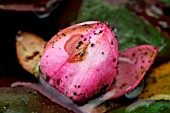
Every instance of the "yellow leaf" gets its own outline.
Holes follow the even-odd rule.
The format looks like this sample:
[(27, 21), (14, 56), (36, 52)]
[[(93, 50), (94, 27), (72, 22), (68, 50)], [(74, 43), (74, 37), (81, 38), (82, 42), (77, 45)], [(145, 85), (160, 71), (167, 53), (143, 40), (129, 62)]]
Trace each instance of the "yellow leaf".
[(37, 77), (39, 76), (39, 69), (37, 68), (39, 63), (42, 52), (43, 52), (45, 43), (46, 43), (42, 38), (35, 35), (31, 33), (23, 32), (19, 32), (16, 37), (16, 52), (18, 59), (19, 62), (24, 69)]
[(147, 99), (153, 96), (161, 94), (161, 95), (164, 94), (170, 94), (170, 61), (168, 62), (163, 64), (157, 67), (152, 69), (151, 71), (147, 76), (146, 81), (146, 85), (143, 91), (139, 96), (138, 98), (141, 99)]

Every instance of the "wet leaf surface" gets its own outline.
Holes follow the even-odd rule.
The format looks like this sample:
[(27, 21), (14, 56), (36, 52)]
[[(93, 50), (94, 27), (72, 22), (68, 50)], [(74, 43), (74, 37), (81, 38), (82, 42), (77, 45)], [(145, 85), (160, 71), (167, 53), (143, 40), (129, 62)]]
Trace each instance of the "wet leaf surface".
[(28, 88), (19, 87), (13, 88), (5, 87), (1, 87), (0, 90), (0, 112), (3, 113), (30, 113), (34, 112), (39, 113), (69, 113), (69, 111), (60, 106), (55, 104), (56, 103), (51, 102), (50, 100), (43, 96), (39, 93), (38, 92)]
[(155, 95), (160, 94), (170, 94), (170, 81), (169, 83), (170, 79), (170, 62), (166, 62), (168, 63), (165, 63), (159, 66), (160, 67), (153, 68), (149, 74), (147, 76), (145, 83), (146, 85), (143, 91), (139, 96), (139, 99), (147, 99)]
[(16, 52), (19, 62), (24, 69), (37, 77), (39, 74), (37, 67), (38, 63), (40, 60), (42, 52), (44, 49), (45, 44), (46, 42), (40, 37), (34, 34), (26, 32), (18, 32), (17, 36), (16, 37)]
[(108, 113), (166, 113), (170, 112), (170, 102), (168, 101), (154, 101), (146, 100), (144, 101), (137, 101), (128, 106), (123, 106), (112, 110)]

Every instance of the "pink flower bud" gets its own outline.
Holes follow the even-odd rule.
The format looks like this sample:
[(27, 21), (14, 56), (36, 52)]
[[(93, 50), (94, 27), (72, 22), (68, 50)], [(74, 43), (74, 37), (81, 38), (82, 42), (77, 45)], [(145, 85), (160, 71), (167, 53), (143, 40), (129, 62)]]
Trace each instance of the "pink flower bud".
[(93, 97), (93, 96), (98, 94), (109, 90), (114, 82), (114, 79), (117, 73), (118, 51), (118, 44), (114, 34), (109, 27), (107, 23), (103, 23), (95, 21), (90, 21), (74, 25), (63, 30), (59, 32), (54, 36), (52, 38), (46, 45), (45, 49), (42, 55), (40, 63), (40, 68), (43, 74), (44, 79), (52, 86), (75, 102), (81, 102), (86, 101)]

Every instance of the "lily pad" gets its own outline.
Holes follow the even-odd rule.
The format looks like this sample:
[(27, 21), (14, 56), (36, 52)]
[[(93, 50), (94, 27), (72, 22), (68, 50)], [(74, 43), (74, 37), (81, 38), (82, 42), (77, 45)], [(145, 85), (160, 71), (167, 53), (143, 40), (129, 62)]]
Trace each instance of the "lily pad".
[(39, 93), (38, 92), (28, 88), (23, 88), (19, 87), (13, 88), (1, 87), (0, 90), (0, 113), (36, 113), (34, 112), (39, 113), (56, 113), (57, 110), (57, 113), (69, 113), (69, 111), (62, 107), (50, 101), (50, 100), (43, 96)]
[[(17, 36), (16, 37), (16, 52), (19, 62), (25, 70), (26, 70), (32, 74), (33, 74), (37, 77), (39, 74), (37, 70), (37, 65), (40, 60), (40, 56), (41, 56), (43, 49), (44, 51), (44, 46), (46, 42), (40, 37), (31, 33), (25, 32), (18, 32)], [(25, 65), (22, 65), (23, 64)]]
[(170, 0), (162, 0), (168, 5), (170, 5)]
[(169, 83), (170, 79), (170, 62), (166, 62), (168, 63), (165, 63), (159, 66), (152, 69), (150, 73), (147, 77), (145, 83), (146, 85), (143, 91), (139, 96), (138, 98), (143, 99), (147, 99), (155, 95), (162, 94), (170, 94), (170, 81)]
[(157, 101), (147, 100), (143, 101), (139, 100), (141, 101), (137, 101), (133, 103), (127, 107), (125, 106), (115, 109), (112, 110), (108, 113), (166, 113), (170, 112), (170, 102), (168, 101)]

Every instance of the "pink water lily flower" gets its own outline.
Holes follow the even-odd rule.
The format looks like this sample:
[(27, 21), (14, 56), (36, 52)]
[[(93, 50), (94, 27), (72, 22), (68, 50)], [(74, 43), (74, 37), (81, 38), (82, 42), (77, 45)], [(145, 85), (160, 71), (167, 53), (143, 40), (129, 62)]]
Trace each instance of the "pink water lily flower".
[[(108, 99), (114, 99), (124, 95), (128, 93), (137, 87), (141, 82), (146, 72), (154, 62), (156, 55), (158, 51), (157, 47), (149, 45), (142, 45), (131, 48), (121, 53), (118, 53), (118, 45), (117, 38), (110, 27), (109, 28), (108, 23), (103, 23), (96, 21), (89, 21), (74, 25), (62, 30), (52, 37), (50, 41), (48, 41), (44, 50), (41, 57), (40, 66), (41, 73), (40, 80), (41, 85), (39, 86), (27, 83), (16, 83), (11, 86), (24, 85), (22, 86), (30, 87), (39, 91), (43, 94), (48, 97), (53, 101), (67, 108), (76, 112), (90, 113), (94, 107)], [(86, 104), (82, 106), (78, 106), (74, 103), (81, 103), (91, 101)]]
[(114, 35), (114, 34), (109, 27), (107, 23), (95, 22), (83, 22), (85, 23), (78, 24), (67, 28), (63, 30), (56, 35), (48, 42), (44, 51), (41, 58), (40, 66), (41, 70), (44, 75), (44, 79), (52, 86), (54, 87), (60, 92), (67, 96), (71, 99), (76, 102), (85, 101), (92, 97), (93, 95), (97, 94), (102, 91), (108, 91), (111, 87), (114, 82), (114, 79), (117, 73), (118, 51), (118, 47), (117, 40)]

